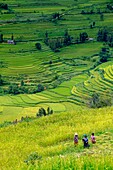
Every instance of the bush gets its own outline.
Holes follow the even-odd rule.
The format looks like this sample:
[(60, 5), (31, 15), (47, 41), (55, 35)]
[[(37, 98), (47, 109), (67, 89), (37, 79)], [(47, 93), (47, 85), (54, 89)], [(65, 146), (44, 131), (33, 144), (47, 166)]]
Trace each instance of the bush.
[(37, 88), (37, 92), (40, 92), (44, 90), (44, 86), (42, 84), (38, 84)]
[(27, 160), (23, 161), (28, 164), (33, 164), (34, 165), (36, 161), (41, 160), (42, 156), (38, 155), (38, 153), (36, 152), (31, 153), (28, 157)]
[(35, 45), (38, 50), (41, 50), (41, 44), (40, 43), (36, 43)]
[(40, 116), (46, 116), (52, 114), (53, 114), (53, 110), (49, 107), (48, 106), (47, 111), (43, 108), (40, 108), (38, 111), (36, 115), (37, 117)]
[(113, 105), (112, 104), (112, 96), (111, 98), (112, 95), (107, 96), (105, 93), (104, 97), (99, 95), (100, 94), (94, 93), (93, 93), (91, 97), (91, 99), (89, 99), (89, 107), (94, 108), (99, 108), (109, 106)]
[(3, 3), (0, 3), (0, 8), (3, 9), (7, 10), (8, 9), (8, 5)]

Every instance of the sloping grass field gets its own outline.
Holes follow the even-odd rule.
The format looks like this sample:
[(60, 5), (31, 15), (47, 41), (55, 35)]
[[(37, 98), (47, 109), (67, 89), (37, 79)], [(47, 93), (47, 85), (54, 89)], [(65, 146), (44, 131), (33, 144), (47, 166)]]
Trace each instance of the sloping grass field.
[[(30, 122), (23, 121), (23, 122), (5, 127), (0, 129), (0, 160), (0, 164), (1, 170), (26, 169), (46, 170), (61, 169), (78, 169), (76, 170), (85, 169), (113, 169), (113, 160), (112, 156), (113, 152), (113, 107), (109, 107), (100, 109), (93, 109), (81, 108), (80, 106), (76, 106), (75, 111), (71, 112), (65, 112), (61, 114), (56, 113), (50, 116), (38, 118)], [(88, 135), (90, 146), (88, 150), (83, 148), (82, 138), (84, 133)], [(73, 141), (74, 133), (77, 132), (79, 136), (79, 143), (75, 148)], [(97, 143), (93, 146), (90, 141), (90, 137), (92, 132), (94, 132), (96, 137)], [(34, 156), (39, 155), (36, 157)]]

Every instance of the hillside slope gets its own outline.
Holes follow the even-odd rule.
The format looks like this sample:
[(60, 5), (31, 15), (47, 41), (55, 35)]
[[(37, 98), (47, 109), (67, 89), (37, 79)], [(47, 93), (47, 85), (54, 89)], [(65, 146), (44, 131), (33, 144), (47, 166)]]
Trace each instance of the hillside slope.
[[(89, 109), (85, 108), (77, 107), (74, 112), (70, 112), (59, 114), (54, 114), (50, 116), (38, 118), (30, 122), (22, 122), (17, 124), (11, 125), (5, 128), (0, 128), (0, 153), (0, 164), (1, 170), (12, 170), (16, 169), (20, 170), (25, 169), (49, 170), (54, 169), (63, 169), (67, 168), (76, 169), (90, 169), (90, 168), (95, 169), (113, 168), (112, 158), (113, 150), (113, 107), (111, 107), (100, 109)], [(83, 149), (83, 145), (81, 140), (83, 136), (83, 134), (87, 134), (89, 138), (90, 143), (90, 136), (93, 131), (96, 136), (97, 142), (95, 145), (89, 144), (91, 145), (89, 149)], [(73, 142), (73, 136), (76, 131), (79, 135), (79, 143), (77, 147), (74, 147)]]

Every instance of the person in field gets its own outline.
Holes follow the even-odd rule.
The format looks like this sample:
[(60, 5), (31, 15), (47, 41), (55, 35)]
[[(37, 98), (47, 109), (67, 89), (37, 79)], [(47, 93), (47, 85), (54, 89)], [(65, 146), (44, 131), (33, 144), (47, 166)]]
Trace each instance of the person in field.
[(76, 146), (78, 143), (78, 134), (76, 132), (74, 135), (74, 145)]
[(93, 144), (97, 143), (96, 142), (96, 138), (94, 134), (95, 133), (92, 133), (91, 138), (92, 145)]
[(82, 139), (84, 146), (84, 148), (89, 148), (90, 146), (88, 142), (88, 138), (86, 134), (84, 134), (84, 137)]

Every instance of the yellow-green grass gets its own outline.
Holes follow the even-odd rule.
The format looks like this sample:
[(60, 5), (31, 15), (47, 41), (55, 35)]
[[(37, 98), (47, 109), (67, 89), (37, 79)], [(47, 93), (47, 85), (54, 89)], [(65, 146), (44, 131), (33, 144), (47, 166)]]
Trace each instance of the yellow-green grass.
[[(109, 63), (103, 64), (95, 69), (95, 70), (91, 71), (91, 75), (88, 79), (83, 82), (85, 83), (78, 85), (80, 86), (76, 85), (72, 90), (72, 94), (77, 96), (81, 98), (81, 100), (86, 98), (87, 99), (88, 95), (90, 98), (90, 96), (93, 92), (97, 92), (98, 94), (111, 96), (110, 94), (112, 94), (113, 88), (112, 83), (113, 85), (113, 81), (112, 77), (108, 78), (110, 77), (108, 76), (113, 74), (113, 70), (111, 68), (112, 68), (112, 62), (107, 62)], [(102, 68), (104, 68), (104, 72), (105, 73), (100, 73)], [(100, 72), (97, 70), (100, 69)], [(107, 91), (109, 91), (108, 95), (107, 92)], [(111, 70), (109, 71), (108, 71), (109, 69)], [(104, 67), (103, 66), (104, 64)]]
[(37, 104), (34, 105), (36, 106), (32, 106), (31, 104), (31, 107), (26, 105), (25, 103), (21, 103), (19, 107), (19, 103), (13, 103), (13, 105), (9, 106), (0, 106), (0, 124), (5, 122), (6, 121), (10, 121), (12, 122), (17, 119), (17, 120), (21, 120), (21, 117), (24, 117), (28, 116), (32, 117), (36, 117), (36, 115), (38, 112), (39, 108), (43, 107), (44, 109), (45, 107), (46, 111), (49, 106), (54, 112), (54, 113), (58, 113), (65, 112), (69, 110), (69, 111), (73, 111), (76, 107), (77, 106), (73, 103), (69, 102), (63, 102), (63, 101), (59, 103), (60, 102), (53, 102), (53, 99), (50, 103), (50, 101), (46, 102), (45, 100), (45, 102), (41, 102)]
[[(109, 167), (113, 167), (113, 164), (108, 164), (112, 162), (111, 156), (113, 153), (112, 147), (113, 135), (112, 136), (113, 128), (113, 116), (112, 118), (113, 111), (113, 107), (109, 107), (101, 109), (89, 109), (78, 107), (76, 107), (75, 110), (76, 111), (59, 114), (54, 114), (50, 116), (40, 118), (28, 123), (29, 122), (23, 122), (0, 129), (0, 139), (1, 143), (0, 147), (1, 153), (0, 162), (2, 169), (6, 170), (7, 169), (11, 170), (16, 169), (27, 169), (31, 167), (34, 169), (38, 169), (42, 170), (46, 167), (47, 170), (52, 169), (52, 166), (58, 170), (58, 160), (62, 162), (61, 164), (59, 163), (60, 168), (63, 170), (66, 165), (68, 170), (70, 166), (75, 167), (79, 169), (82, 167), (90, 168), (88, 167), (92, 165), (98, 169), (99, 167), (103, 168), (105, 165)], [(41, 157), (42, 155), (42, 160), (36, 161), (36, 165), (26, 165), (25, 161), (32, 152), (37, 152)], [(91, 145), (89, 149), (83, 149), (82, 137), (85, 132), (88, 136), (90, 145)], [(73, 141), (73, 137), (75, 132), (77, 132), (79, 136), (79, 143), (77, 147), (74, 147)], [(90, 142), (90, 136), (93, 131), (96, 136), (97, 143), (93, 146)], [(77, 159), (77, 167), (74, 165)]]

